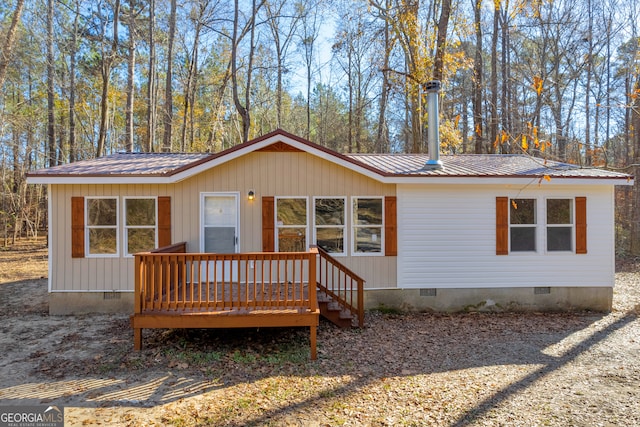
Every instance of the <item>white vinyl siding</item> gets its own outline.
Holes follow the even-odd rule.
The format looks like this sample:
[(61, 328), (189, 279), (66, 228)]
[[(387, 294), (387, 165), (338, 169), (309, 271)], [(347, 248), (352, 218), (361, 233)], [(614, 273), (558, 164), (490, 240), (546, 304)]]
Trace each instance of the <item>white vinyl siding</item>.
[[(518, 188), (497, 185), (475, 186), (436, 185), (432, 186), (403, 185), (398, 187), (398, 288), (487, 288), (575, 286), (613, 286), (614, 270), (614, 236), (613, 187), (607, 186), (570, 187), (547, 185)], [(587, 240), (589, 249), (587, 254), (576, 254), (572, 252), (548, 252), (544, 241), (540, 243), (542, 250), (535, 252), (519, 252), (510, 256), (496, 256), (496, 216), (495, 199), (497, 195), (521, 199), (532, 198), (544, 204), (547, 198), (573, 199), (578, 196), (587, 198)], [(537, 235), (546, 240), (546, 231), (543, 226)]]

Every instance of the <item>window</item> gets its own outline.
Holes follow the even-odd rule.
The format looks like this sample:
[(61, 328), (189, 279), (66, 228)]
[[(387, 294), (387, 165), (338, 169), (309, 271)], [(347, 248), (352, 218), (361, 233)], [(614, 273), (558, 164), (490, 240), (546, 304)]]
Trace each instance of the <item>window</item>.
[(276, 198), (276, 222), (277, 234), (276, 251), (285, 252), (301, 252), (307, 250), (307, 198)]
[(546, 223), (547, 251), (573, 251), (573, 201), (570, 199), (547, 199), (546, 208)]
[(346, 203), (344, 198), (315, 198), (314, 203), (314, 214), (315, 238), (316, 244), (328, 252), (335, 255), (345, 255), (345, 231)]
[(510, 205), (510, 247), (512, 252), (536, 251), (536, 199), (512, 199)]
[(157, 248), (157, 221), (156, 198), (124, 198), (125, 210), (125, 230), (124, 234), (126, 251), (126, 255), (132, 255), (138, 252), (149, 251)]
[(352, 198), (353, 217), (353, 254), (364, 253), (382, 253), (383, 208), (383, 198)]
[(88, 255), (117, 256), (118, 252), (118, 202), (117, 198), (86, 198), (86, 215), (87, 251)]

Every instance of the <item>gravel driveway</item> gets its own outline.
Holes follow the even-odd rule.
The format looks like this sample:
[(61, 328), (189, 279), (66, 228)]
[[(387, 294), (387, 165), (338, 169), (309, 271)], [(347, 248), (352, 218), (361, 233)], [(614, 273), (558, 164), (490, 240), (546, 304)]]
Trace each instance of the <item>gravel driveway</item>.
[(0, 405), (53, 404), (65, 408), (66, 425), (275, 425), (312, 425), (555, 426), (587, 426), (640, 425), (640, 276), (634, 264), (617, 273), (613, 313), (545, 314), (396, 314), (368, 313), (365, 329), (340, 330), (322, 321), (318, 335), (319, 358), (314, 363), (308, 360), (308, 331), (304, 329), (145, 331), (143, 352), (133, 352), (128, 317), (103, 315), (52, 317), (47, 314), (46, 279), (0, 284), (0, 347), (3, 355), (0, 361)]

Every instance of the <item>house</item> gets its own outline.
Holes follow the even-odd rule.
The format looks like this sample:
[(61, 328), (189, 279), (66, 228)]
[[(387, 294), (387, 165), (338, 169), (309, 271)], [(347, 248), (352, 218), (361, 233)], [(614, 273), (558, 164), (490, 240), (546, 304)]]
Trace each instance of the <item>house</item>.
[(317, 243), (334, 259), (364, 279), (363, 307), (370, 309), (383, 306), (409, 310), (455, 311), (468, 309), (505, 310), (611, 310), (614, 279), (614, 186), (633, 184), (630, 176), (615, 172), (554, 162), (523, 155), (458, 155), (430, 157), (422, 154), (340, 154), (280, 130), (218, 153), (121, 153), (40, 170), (28, 174), (28, 183), (47, 184), (49, 197), (49, 288), (51, 313), (134, 311), (134, 253), (185, 241), (187, 253), (240, 253), (306, 251)]
[(438, 144), (438, 81), (427, 84), (429, 154), (341, 154), (279, 130), (218, 153), (121, 153), (28, 173), (27, 183), (49, 185), (49, 273), (50, 313), (131, 311), (136, 348), (140, 348), (142, 327), (310, 326), (313, 358), (318, 312), (340, 324), (341, 316), (329, 311), (331, 301), (363, 320), (363, 308), (387, 307), (408, 310), (611, 310), (614, 281), (614, 186), (634, 184), (630, 175), (594, 168), (586, 168), (523, 155), (440, 155)]

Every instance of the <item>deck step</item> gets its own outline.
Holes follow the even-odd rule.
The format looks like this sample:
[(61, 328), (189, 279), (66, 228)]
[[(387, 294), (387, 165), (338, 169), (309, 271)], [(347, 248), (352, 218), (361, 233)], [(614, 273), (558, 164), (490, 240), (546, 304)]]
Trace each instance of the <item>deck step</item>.
[(353, 315), (347, 310), (342, 307), (339, 303), (323, 292), (318, 292), (318, 301), (321, 315), (332, 323), (341, 328), (348, 328), (352, 327)]

